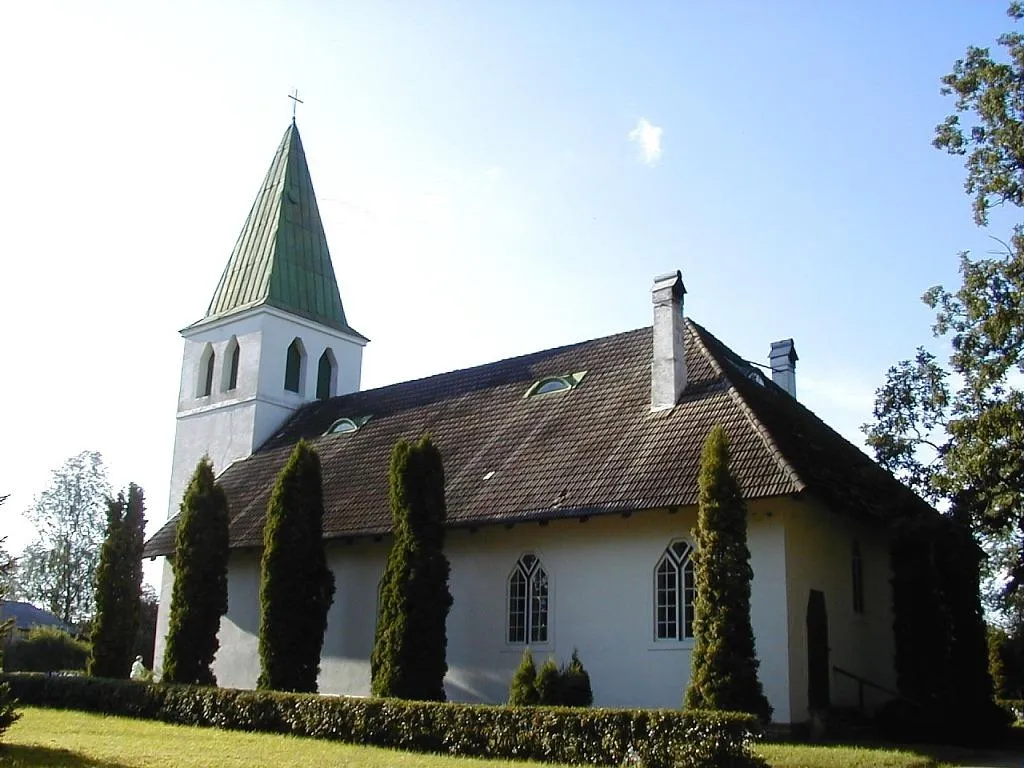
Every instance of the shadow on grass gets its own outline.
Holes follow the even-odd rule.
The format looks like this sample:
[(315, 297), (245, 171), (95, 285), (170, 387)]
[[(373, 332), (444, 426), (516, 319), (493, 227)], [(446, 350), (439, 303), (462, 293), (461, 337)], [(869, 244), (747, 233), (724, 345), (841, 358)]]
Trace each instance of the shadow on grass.
[(75, 768), (131, 768), (128, 765), (114, 761), (98, 760), (70, 750), (13, 744), (2, 744), (0, 748), (0, 768), (25, 768), (48, 767)]

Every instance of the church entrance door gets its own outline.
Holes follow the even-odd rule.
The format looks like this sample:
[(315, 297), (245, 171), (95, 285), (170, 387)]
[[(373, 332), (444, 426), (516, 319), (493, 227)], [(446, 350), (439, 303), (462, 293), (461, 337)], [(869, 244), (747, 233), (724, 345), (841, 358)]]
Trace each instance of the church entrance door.
[(808, 706), (811, 711), (828, 708), (830, 702), (830, 685), (828, 619), (824, 592), (817, 590), (810, 590), (806, 619), (807, 630), (808, 678)]

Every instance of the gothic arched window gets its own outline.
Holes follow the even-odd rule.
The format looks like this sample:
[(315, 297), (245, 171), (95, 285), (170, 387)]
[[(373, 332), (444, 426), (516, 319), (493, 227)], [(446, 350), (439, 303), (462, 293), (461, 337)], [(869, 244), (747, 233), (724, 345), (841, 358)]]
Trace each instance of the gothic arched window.
[(683, 540), (675, 540), (670, 543), (656, 565), (654, 581), (655, 609), (655, 640), (685, 640), (694, 638), (693, 631), (695, 587), (692, 556), (694, 549), (689, 543)]
[(200, 358), (200, 373), (197, 391), (197, 397), (207, 397), (211, 395), (213, 382), (215, 362), (215, 354), (211, 345), (207, 344)]
[(332, 396), (334, 387), (334, 382), (335, 366), (332, 352), (329, 347), (324, 352), (320, 358), (318, 366), (317, 386), (316, 395), (317, 399), (326, 399)]
[(302, 368), (304, 353), (301, 341), (297, 338), (289, 345), (286, 355), (285, 379), (284, 386), (285, 390), (297, 393), (301, 393), (302, 375)]
[(229, 342), (225, 351), (225, 356), (227, 360), (227, 365), (224, 372), (223, 391), (230, 391), (237, 388), (240, 356), (240, 348), (236, 338), (232, 337)]
[(548, 641), (549, 585), (547, 574), (538, 558), (531, 552), (520, 557), (508, 580), (508, 627), (507, 638), (509, 643), (544, 643)]

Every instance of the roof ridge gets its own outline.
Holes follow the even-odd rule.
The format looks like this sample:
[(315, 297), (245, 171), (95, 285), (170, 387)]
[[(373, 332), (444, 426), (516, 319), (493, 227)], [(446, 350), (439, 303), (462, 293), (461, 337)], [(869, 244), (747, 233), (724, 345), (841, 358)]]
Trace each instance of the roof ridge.
[(790, 479), (801, 493), (808, 488), (807, 484), (786, 457), (768, 428), (764, 425), (736, 387), (727, 366), (723, 366), (721, 362), (707, 344), (706, 336), (725, 351), (742, 359), (713, 334), (690, 318), (686, 318), (687, 322), (692, 328), (702, 348), (710, 359), (712, 366), (728, 383), (730, 396), (750, 423), (780, 468)]
[(646, 330), (650, 330), (651, 326), (644, 326), (634, 329), (557, 346), (516, 355), (484, 363), (462, 367), (414, 378), (342, 395), (338, 395), (323, 401), (317, 401), (304, 404), (303, 408), (314, 405), (318, 402), (329, 402), (359, 394), (374, 393), (380, 393), (390, 389), (408, 385), (419, 384), (432, 379), (455, 375), (524, 360), (528, 358), (552, 355), (568, 350), (574, 347), (597, 342), (601, 342), (637, 333)]

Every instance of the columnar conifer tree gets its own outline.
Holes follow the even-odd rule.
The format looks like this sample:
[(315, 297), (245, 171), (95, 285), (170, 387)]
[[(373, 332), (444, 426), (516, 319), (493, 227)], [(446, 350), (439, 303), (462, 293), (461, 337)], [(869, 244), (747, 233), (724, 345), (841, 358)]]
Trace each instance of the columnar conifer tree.
[(390, 498), (393, 516), (393, 540), (380, 590), (380, 610), (371, 662), (371, 689), (375, 695), (420, 700), (445, 700), (443, 681), (446, 671), (446, 618), (453, 601), (448, 586), (450, 567), (443, 550), (445, 511), (444, 473), (441, 455), (428, 436), (413, 443), (403, 440), (395, 445), (390, 468)]
[(216, 680), (211, 668), (219, 643), (217, 636), (221, 617), (228, 609), (227, 576), (229, 514), (226, 494), (215, 480), (212, 462), (205, 456), (198, 464), (183, 498), (176, 532), (175, 551), (171, 562), (174, 576), (167, 639), (163, 663), (163, 681), (170, 682), (215, 685)]
[(323, 503), (321, 466), (318, 454), (307, 441), (300, 440), (278, 478), (269, 503), (264, 531), (264, 548), (261, 565), (259, 651), (261, 670), (258, 681), (258, 688), (286, 691), (316, 692), (322, 646), (327, 624), (327, 614), (333, 599), (335, 587), (333, 574), (327, 566), (323, 540)]
[(690, 683), (684, 699), (687, 708), (741, 711), (755, 714), (765, 721), (770, 719), (772, 710), (763, 692), (757, 673), (759, 664), (750, 619), (750, 601), (752, 572), (747, 541), (747, 511), (739, 486), (731, 472), (728, 440), (721, 425), (716, 425), (707, 438), (702, 455), (699, 479), (699, 503), (694, 570), (696, 590), (694, 632), (695, 636)]
[(93, 676), (117, 678), (127, 678), (130, 672), (141, 614), (142, 561), (145, 523), (143, 491), (137, 485), (129, 484), (127, 501), (123, 493), (107, 500), (107, 529), (97, 570), (96, 597), (97, 614), (92, 633), (88, 673)]

